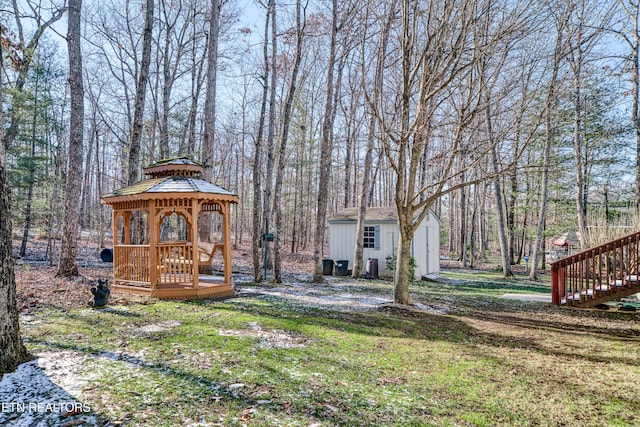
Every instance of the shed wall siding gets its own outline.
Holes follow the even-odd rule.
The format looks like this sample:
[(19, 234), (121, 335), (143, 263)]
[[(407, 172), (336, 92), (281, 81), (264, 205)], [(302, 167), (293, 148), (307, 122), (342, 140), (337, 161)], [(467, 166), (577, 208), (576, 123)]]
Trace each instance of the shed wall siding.
[(328, 258), (335, 261), (342, 260), (350, 260), (349, 267), (350, 269), (353, 265), (353, 255), (355, 244), (355, 240), (356, 226), (349, 223), (334, 223), (329, 226), (329, 251)]
[[(439, 271), (440, 234), (439, 223), (432, 215), (428, 215), (416, 232), (412, 245), (412, 255), (416, 261), (416, 278)], [(329, 239), (329, 249), (328, 258), (335, 261), (342, 260), (349, 260), (349, 269), (353, 269), (353, 255), (355, 244), (357, 223), (352, 222), (330, 222), (328, 235)], [(380, 249), (368, 248), (363, 249), (363, 267), (366, 266), (366, 261), (370, 258), (378, 258), (378, 270), (380, 275), (387, 273), (385, 267), (386, 257), (393, 255), (396, 251), (399, 233), (397, 223), (366, 221), (365, 226), (380, 226)]]

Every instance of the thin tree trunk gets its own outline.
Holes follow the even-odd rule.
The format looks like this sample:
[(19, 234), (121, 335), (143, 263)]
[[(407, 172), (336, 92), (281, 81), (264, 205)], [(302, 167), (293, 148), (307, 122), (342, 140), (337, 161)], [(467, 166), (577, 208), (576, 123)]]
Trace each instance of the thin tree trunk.
[(542, 172), (542, 179), (538, 222), (532, 256), (529, 277), (532, 280), (538, 280), (537, 272), (538, 264), (541, 257), (541, 251), (544, 256), (543, 245), (549, 187), (550, 161), (552, 138), (553, 140), (552, 115), (552, 109), (556, 101), (556, 88), (560, 67), (561, 60), (564, 55), (563, 48), (564, 46), (563, 35), (565, 20), (561, 19), (558, 23), (554, 55), (552, 72), (544, 108), (545, 132)]
[[(494, 181), (494, 187), (496, 203), (496, 211), (498, 219), (498, 233), (501, 251), (501, 256), (503, 272), (503, 277), (513, 277), (513, 273), (511, 269), (506, 232), (505, 229), (504, 208), (501, 188), (500, 177), (498, 175)], [(492, 159), (493, 171), (497, 174), (499, 170), (499, 166), (497, 152), (495, 145), (492, 148)], [(490, 126), (490, 119), (487, 117), (489, 133), (491, 133)], [(487, 116), (489, 115), (487, 107)]]
[[(35, 171), (36, 173), (35, 158), (36, 132), (37, 106), (36, 103), (33, 107), (30, 153), (28, 183), (23, 234), (19, 256), (23, 259), (26, 254), (26, 250), (31, 223), (33, 194), (33, 188), (35, 184)], [(38, 100), (39, 78), (40, 73), (36, 73), (36, 78), (34, 92), (34, 99)]]
[(510, 170), (509, 176), (511, 181), (511, 185), (509, 197), (509, 201), (506, 218), (507, 224), (509, 247), (509, 261), (511, 265), (516, 264), (517, 240), (518, 240), (516, 226), (516, 205), (518, 190), (518, 181), (517, 168), (515, 167)]
[[(459, 227), (460, 232), (459, 237), (460, 260), (462, 263), (462, 267), (465, 268), (468, 266), (467, 248), (467, 201), (466, 188), (461, 188), (459, 192), (460, 196)], [(461, 175), (461, 181), (465, 181), (465, 176), (463, 172)]]
[(578, 45), (578, 58), (576, 62), (576, 66), (574, 78), (574, 147), (575, 169), (575, 193), (576, 209), (578, 224), (579, 239), (582, 248), (585, 248), (586, 226), (586, 205), (584, 204), (585, 192), (583, 169), (582, 148), (582, 102), (581, 91), (582, 83), (581, 78), (582, 60), (581, 49)]
[(146, 9), (143, 34), (143, 47), (140, 67), (136, 89), (133, 121), (131, 139), (129, 148), (128, 175), (127, 184), (131, 185), (139, 180), (140, 153), (143, 125), (144, 110), (147, 85), (149, 76), (149, 72), (151, 53), (151, 47), (153, 39), (154, 0), (146, 0)]
[(398, 285), (401, 280), (408, 280), (409, 276), (409, 269), (411, 254), (411, 242), (413, 235), (413, 230), (408, 230), (402, 226), (402, 220), (400, 224), (398, 248), (398, 252), (396, 262), (396, 270), (394, 273), (394, 280), (396, 284), (394, 292), (394, 303), (403, 304), (407, 305), (411, 303), (408, 284), (404, 286)]
[(61, 250), (60, 259), (56, 276), (78, 276), (78, 269), (76, 259), (77, 251), (78, 225), (83, 164), (84, 95), (81, 48), (81, 18), (82, 0), (70, 0), (69, 5), (67, 38), (69, 63), (70, 112), (69, 139), (67, 169), (65, 188), (65, 196)]
[(252, 170), (253, 182), (253, 225), (252, 254), (254, 273), (254, 282), (259, 284), (262, 280), (260, 254), (260, 247), (263, 242), (263, 238), (261, 234), (263, 216), (261, 210), (262, 203), (261, 174), (264, 127), (266, 119), (266, 108), (269, 86), (268, 88), (269, 74), (268, 39), (270, 15), (268, 7), (265, 18), (263, 53), (264, 67), (264, 73), (261, 79), (263, 87), (260, 116), (259, 120), (257, 136), (255, 140), (254, 155)]
[[(359, 204), (354, 253), (354, 263), (352, 273), (352, 278), (357, 278), (361, 276), (363, 271), (364, 233), (364, 226), (366, 210), (370, 203), (371, 197), (373, 158), (373, 154), (377, 119), (374, 114), (371, 114), (368, 125), (367, 142), (363, 170), (362, 187)], [(380, 92), (384, 73), (384, 61), (387, 51), (389, 29), (392, 21), (392, 14), (390, 14), (381, 33), (376, 65), (376, 70), (373, 85), (371, 99), (372, 103), (377, 103), (380, 96)], [(363, 71), (362, 75), (364, 88), (365, 73)]]
[(216, 93), (217, 73), (218, 49), (220, 26), (220, 10), (222, 6), (219, 0), (210, 0), (210, 11), (209, 30), (207, 44), (207, 66), (206, 89), (204, 112), (204, 130), (202, 152), (201, 160), (204, 168), (203, 176), (205, 180), (212, 180), (213, 174), (214, 141), (215, 135)]
[(491, 114), (491, 98), (489, 94), (485, 92), (485, 122), (488, 139), (491, 147), (491, 159), (493, 171), (496, 176), (493, 183), (494, 187), (498, 225), (498, 234), (500, 246), (503, 272), (503, 277), (513, 277), (511, 266), (509, 250), (509, 246), (507, 238), (505, 218), (503, 196), (501, 185), (501, 178), (499, 173), (500, 169), (498, 158), (496, 143), (494, 139), (493, 126)]
[(336, 59), (337, 17), (338, 0), (332, 0), (332, 9), (331, 30), (329, 54), (327, 66), (326, 97), (326, 101), (322, 129), (320, 149), (320, 173), (318, 186), (317, 209), (314, 240), (314, 266), (313, 281), (319, 283), (324, 281), (322, 263), (324, 249), (327, 213), (328, 202), (329, 180), (331, 168), (331, 162), (333, 147), (333, 133), (332, 135), (334, 112), (334, 70)]
[(272, 267), (271, 241), (270, 237), (272, 234), (271, 228), (273, 192), (273, 172), (275, 161), (276, 108), (277, 61), (278, 50), (277, 42), (276, 0), (269, 0), (269, 12), (271, 15), (271, 49), (269, 100), (269, 107), (267, 137), (267, 159), (265, 175), (263, 206), (264, 224), (264, 238), (263, 245), (264, 256), (263, 265), (265, 269), (265, 280), (266, 278), (266, 271)]
[(301, 15), (301, 7), (300, 0), (296, 0), (296, 44), (294, 57), (295, 57), (288, 91), (285, 100), (283, 115), (282, 130), (280, 141), (278, 160), (278, 166), (276, 169), (276, 178), (274, 190), (274, 218), (276, 234), (274, 241), (274, 283), (282, 283), (281, 262), (281, 256), (280, 251), (282, 232), (282, 211), (280, 200), (285, 164), (285, 158), (289, 132), (293, 102), (296, 91), (298, 73), (302, 55), (302, 47), (304, 31)]
[[(0, 350), (0, 375), (14, 371), (18, 365), (29, 360), (30, 356), (24, 346), (20, 337), (18, 311), (16, 303), (16, 288), (12, 247), (11, 200), (11, 193), (7, 177), (6, 153), (4, 142), (0, 142), (0, 286)], [(0, 24), (0, 58), (3, 58), (3, 48), (5, 40), (5, 27)], [(0, 101), (0, 141), (4, 141), (3, 104)], [(2, 79), (4, 75), (4, 62), (0, 59), (0, 100), (3, 100), (2, 85)]]
[[(219, 35), (220, 31), (220, 16), (222, 4), (220, 0), (210, 0), (210, 12), (207, 45), (207, 68), (205, 102), (203, 115), (204, 131), (201, 155), (201, 160), (203, 167), (203, 178), (210, 182), (214, 180), (213, 165), (215, 134), (217, 76)], [(200, 239), (204, 241), (212, 241), (212, 230), (211, 225), (215, 214), (205, 213), (206, 220), (200, 222), (199, 233)]]

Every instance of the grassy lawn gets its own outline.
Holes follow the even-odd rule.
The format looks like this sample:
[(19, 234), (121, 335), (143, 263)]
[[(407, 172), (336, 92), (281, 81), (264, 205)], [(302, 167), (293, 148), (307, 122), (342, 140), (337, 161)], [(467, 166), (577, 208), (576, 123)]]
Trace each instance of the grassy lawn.
[[(340, 311), (311, 306), (285, 296), (259, 294), (270, 289), (246, 283), (238, 284), (244, 295), (227, 301), (139, 301), (102, 310), (44, 308), (30, 314), (24, 321), (22, 331), (31, 352), (70, 351), (83, 357), (82, 371), (90, 378), (81, 398), (113, 425), (142, 426), (225, 425), (286, 426), (372, 426), (383, 425), (414, 426), (627, 426), (640, 425), (640, 317), (635, 313), (569, 309), (497, 298), (504, 293), (549, 291), (548, 284), (500, 280), (492, 273), (475, 274), (451, 272), (445, 275), (466, 282), (455, 284), (417, 283), (411, 288), (419, 309), (384, 305), (373, 311)], [(349, 292), (392, 299), (393, 291), (390, 282), (349, 282)]]

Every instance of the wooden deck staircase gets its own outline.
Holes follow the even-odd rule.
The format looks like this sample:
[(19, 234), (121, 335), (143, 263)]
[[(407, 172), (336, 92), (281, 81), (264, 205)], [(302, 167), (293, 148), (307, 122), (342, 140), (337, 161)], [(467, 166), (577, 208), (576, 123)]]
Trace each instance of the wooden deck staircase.
[(640, 293), (640, 275), (639, 271), (640, 249), (640, 231), (607, 243), (575, 254), (552, 263), (552, 303), (562, 305), (582, 307), (592, 307), (605, 302)]

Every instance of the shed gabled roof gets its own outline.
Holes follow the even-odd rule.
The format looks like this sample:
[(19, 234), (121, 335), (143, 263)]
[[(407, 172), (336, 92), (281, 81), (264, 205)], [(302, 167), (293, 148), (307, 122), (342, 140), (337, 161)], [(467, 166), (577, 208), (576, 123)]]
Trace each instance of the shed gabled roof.
[[(365, 221), (370, 222), (398, 222), (398, 217), (396, 207), (392, 206), (385, 207), (370, 207), (366, 209), (365, 217)], [(357, 222), (359, 212), (359, 208), (345, 208), (336, 213), (335, 215), (328, 219), (328, 222)], [(439, 221), (438, 217), (430, 210), (428, 215)]]
[[(397, 222), (398, 218), (396, 208), (394, 207), (370, 207), (366, 209), (365, 220), (366, 221), (378, 222), (387, 221)], [(336, 213), (336, 214), (327, 220), (330, 222), (334, 222), (357, 221), (359, 212), (359, 208), (346, 208)]]

